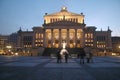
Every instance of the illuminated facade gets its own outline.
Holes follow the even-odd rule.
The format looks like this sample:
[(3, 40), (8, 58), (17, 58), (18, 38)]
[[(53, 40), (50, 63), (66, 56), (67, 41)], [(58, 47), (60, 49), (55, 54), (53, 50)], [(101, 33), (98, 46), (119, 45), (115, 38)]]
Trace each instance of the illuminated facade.
[(18, 31), (19, 33), (19, 42), (18, 40), (19, 45), (17, 46), (22, 47), (27, 47), (31, 48), (36, 47), (53, 48), (61, 48), (64, 42), (65, 44), (66, 42), (66, 47), (69, 48), (82, 48), (86, 46), (92, 46), (90, 47), (101, 49), (112, 48), (111, 39), (111, 31), (108, 27), (108, 30), (104, 31), (96, 31), (96, 27), (92, 26), (86, 26), (86, 24), (84, 22), (84, 14), (82, 13), (78, 14), (74, 13), (68, 11), (66, 7), (62, 7), (62, 8), (59, 12), (51, 14), (45, 13), (44, 18), (44, 23), (41, 28), (40, 26), (33, 27), (33, 31), (29, 32), (30, 31)]
[(0, 56), (2, 54), (6, 54), (4, 53), (4, 49), (6, 48), (7, 45), (8, 47), (8, 37), (10, 36), (6, 35), (0, 35)]

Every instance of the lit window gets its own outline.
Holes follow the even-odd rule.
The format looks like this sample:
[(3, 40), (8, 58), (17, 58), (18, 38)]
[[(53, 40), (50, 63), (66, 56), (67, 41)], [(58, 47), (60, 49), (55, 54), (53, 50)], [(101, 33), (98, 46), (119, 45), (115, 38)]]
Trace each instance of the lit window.
[(79, 40), (81, 36), (80, 33), (77, 33), (77, 37)]
[(43, 46), (43, 44), (40, 45)]
[(36, 35), (36, 39), (40, 38), (37, 36), (39, 36), (37, 32)]
[(40, 41), (43, 42), (43, 40)]
[(43, 38), (43, 34), (41, 34), (41, 38)]
[(91, 38), (93, 38), (93, 34), (91, 34)]
[(90, 40), (87, 41), (90, 42)]
[(39, 37), (40, 39), (40, 35), (41, 35), (39, 32)]
[(62, 33), (62, 38), (65, 39), (66, 39), (67, 35), (66, 37), (66, 33)]
[(85, 38), (87, 38), (87, 34), (85, 34)]
[(72, 39), (73, 39), (74, 34), (72, 33), (69, 34), (71, 40)]
[(93, 40), (90, 41), (93, 42)]
[(91, 34), (89, 32), (87, 37), (90, 38), (91, 36)]
[(93, 44), (90, 45), (93, 46)]
[(48, 33), (48, 39), (51, 39), (51, 33)]
[(58, 39), (59, 38), (59, 34), (57, 33), (55, 33), (55, 38)]

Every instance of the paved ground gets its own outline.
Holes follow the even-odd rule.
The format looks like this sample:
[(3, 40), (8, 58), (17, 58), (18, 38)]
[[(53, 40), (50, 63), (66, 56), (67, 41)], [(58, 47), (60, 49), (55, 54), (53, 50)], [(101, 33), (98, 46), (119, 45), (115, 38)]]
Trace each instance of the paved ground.
[(94, 62), (92, 63), (86, 64), (88, 63), (83, 64), (79, 64), (79, 59), (69, 59), (69, 62), (65, 64), (63, 60), (61, 64), (56, 63), (56, 59), (55, 58), (41, 57), (29, 57), (11, 56), (0, 56), (0, 80), (120, 80), (120, 56), (116, 57), (94, 57)]

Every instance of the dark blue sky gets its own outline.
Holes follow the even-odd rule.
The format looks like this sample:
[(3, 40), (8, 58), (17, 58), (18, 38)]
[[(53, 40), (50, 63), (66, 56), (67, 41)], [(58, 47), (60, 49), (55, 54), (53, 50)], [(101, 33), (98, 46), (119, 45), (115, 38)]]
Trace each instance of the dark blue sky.
[(0, 0), (0, 34), (9, 34), (13, 32), (16, 32), (21, 26), (23, 30), (31, 30), (33, 26), (41, 26), (43, 23), (43, 17), (45, 12), (50, 13), (59, 12), (62, 6), (66, 6), (70, 12), (79, 13), (83, 12), (85, 16), (85, 22), (87, 26), (96, 26), (97, 28), (97, 30), (101, 30), (101, 27), (103, 30), (107, 30), (108, 26), (110, 26), (110, 28), (113, 32), (112, 33), (113, 36), (120, 36), (120, 0)]

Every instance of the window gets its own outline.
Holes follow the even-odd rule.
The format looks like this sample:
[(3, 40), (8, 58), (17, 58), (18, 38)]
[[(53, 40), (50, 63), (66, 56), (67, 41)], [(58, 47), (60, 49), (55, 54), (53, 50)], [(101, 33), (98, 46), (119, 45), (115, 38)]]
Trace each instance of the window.
[(97, 41), (97, 47), (100, 48), (105, 48), (106, 46), (105, 42), (101, 41)]
[(32, 36), (24, 36), (23, 39), (23, 46), (26, 47), (32, 47)]
[(93, 33), (86, 33), (85, 36), (85, 45), (88, 46), (93, 46)]
[(85, 38), (87, 38), (87, 34), (85, 34)]
[(38, 39), (38, 33), (36, 33), (36, 39)]

